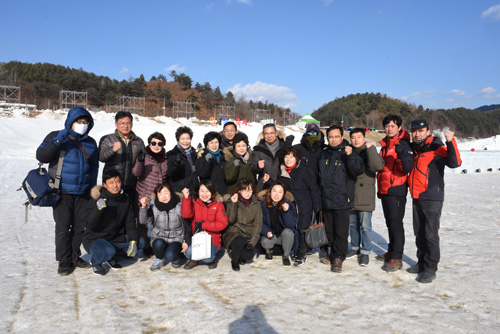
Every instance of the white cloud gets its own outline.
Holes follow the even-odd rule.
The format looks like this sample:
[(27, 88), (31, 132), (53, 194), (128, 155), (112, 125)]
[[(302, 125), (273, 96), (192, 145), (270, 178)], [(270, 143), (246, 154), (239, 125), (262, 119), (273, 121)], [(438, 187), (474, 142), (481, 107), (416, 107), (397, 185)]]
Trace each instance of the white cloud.
[(495, 5), (482, 12), (481, 17), (484, 18), (490, 18), (494, 21), (496, 21), (500, 20), (500, 4), (496, 5)]
[(449, 93), (456, 96), (465, 96), (466, 92), (462, 90), (456, 89), (452, 89)]
[(403, 96), (402, 95), (401, 100), (406, 101), (408, 101), (410, 99), (417, 99), (421, 94), (421, 92), (419, 91), (412, 93), (408, 96)]
[(125, 68), (121, 68), (123, 69), (119, 71), (119, 74), (121, 74), (129, 72), (129, 69), (124, 67)]
[(285, 108), (291, 108), (296, 106), (297, 97), (289, 87), (279, 86), (273, 84), (269, 84), (258, 81), (253, 84), (248, 84), (243, 86), (239, 83), (227, 90), (232, 92), (235, 97), (243, 96), (247, 100), (257, 101), (273, 103)]
[(186, 68), (184, 67), (179, 66), (179, 64), (174, 64), (164, 69), (165, 72), (171, 72), (172, 70), (178, 72), (182, 72), (186, 70)]
[(491, 87), (486, 87), (481, 90), (480, 94), (487, 95), (491, 95), (495, 93), (496, 93), (497, 90), (495, 88)]

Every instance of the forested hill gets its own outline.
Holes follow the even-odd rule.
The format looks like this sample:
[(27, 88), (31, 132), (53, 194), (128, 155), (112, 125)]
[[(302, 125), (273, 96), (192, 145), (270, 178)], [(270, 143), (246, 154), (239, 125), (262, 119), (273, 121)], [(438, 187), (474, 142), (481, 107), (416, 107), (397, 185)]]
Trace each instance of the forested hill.
[(271, 117), (279, 122), (286, 117), (299, 119), (300, 115), (295, 114), (288, 109), (276, 105), (272, 103), (240, 99), (236, 100), (231, 92), (223, 94), (219, 87), (212, 88), (209, 82), (202, 84), (193, 81), (187, 74), (170, 71), (169, 75), (170, 82), (165, 75), (152, 76), (149, 81), (141, 74), (138, 79), (131, 77), (127, 80), (120, 81), (86, 71), (48, 63), (38, 63), (34, 64), (13, 61), (6, 63), (0, 63), (0, 85), (21, 86), (21, 103), (37, 104), (39, 109), (50, 109), (59, 107), (59, 91), (64, 90), (82, 92), (87, 92), (89, 108), (95, 107), (103, 110), (108, 105), (118, 105), (120, 96), (145, 97), (146, 116), (152, 116), (163, 115), (163, 107), (166, 106), (165, 114), (170, 115), (172, 108), (172, 103), (176, 101), (187, 101), (196, 103), (196, 116), (201, 119), (207, 119), (214, 115), (215, 105), (234, 105), (237, 117), (244, 119), (251, 119), (253, 109), (263, 109), (271, 111)]
[(321, 125), (342, 124), (346, 126), (355, 126), (382, 129), (382, 119), (389, 114), (397, 114), (403, 118), (403, 127), (407, 130), (412, 119), (419, 118), (425, 118), (429, 120), (432, 129), (442, 129), (448, 127), (456, 132), (457, 136), (464, 137), (472, 136), (487, 137), (500, 134), (500, 109), (484, 111), (463, 108), (431, 110), (420, 105), (418, 106), (395, 99), (379, 93), (358, 93), (335, 99), (325, 104), (313, 112), (312, 116), (321, 121)]
[(476, 108), (476, 110), (485, 111), (497, 110), (500, 109), (500, 104), (495, 104), (491, 105), (486, 105)]

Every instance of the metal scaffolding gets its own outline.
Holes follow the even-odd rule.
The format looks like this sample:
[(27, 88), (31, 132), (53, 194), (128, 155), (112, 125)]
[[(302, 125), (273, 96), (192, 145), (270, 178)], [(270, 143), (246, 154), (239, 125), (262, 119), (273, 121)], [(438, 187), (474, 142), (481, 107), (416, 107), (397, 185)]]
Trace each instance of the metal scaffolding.
[(87, 92), (81, 92), (71, 91), (61, 90), (60, 93), (60, 107), (64, 109), (65, 108), (79, 107), (83, 107), (86, 108), (87, 106)]
[(216, 105), (215, 108), (214, 117), (217, 119), (221, 119), (225, 117), (229, 119), (235, 119), (235, 107), (231, 105)]
[(175, 101), (177, 102), (173, 102), (173, 117), (175, 118), (184, 117), (186, 118), (195, 117), (196, 113), (195, 108), (197, 103), (185, 101)]
[(124, 111), (128, 111), (133, 114), (133, 113), (140, 114), (144, 116), (145, 114), (145, 97), (137, 97), (125, 96), (121, 96), (119, 99), (120, 108)]
[(253, 114), (253, 121), (255, 122), (259, 122), (262, 120), (268, 119), (270, 118), (270, 114), (269, 110), (261, 109), (254, 109), (252, 110)]
[(21, 87), (15, 86), (8, 86), (2, 85), (1, 84), (0, 89), (1, 94), (0, 99), (1, 100), (8, 102), (16, 102), (20, 103), (21, 99)]

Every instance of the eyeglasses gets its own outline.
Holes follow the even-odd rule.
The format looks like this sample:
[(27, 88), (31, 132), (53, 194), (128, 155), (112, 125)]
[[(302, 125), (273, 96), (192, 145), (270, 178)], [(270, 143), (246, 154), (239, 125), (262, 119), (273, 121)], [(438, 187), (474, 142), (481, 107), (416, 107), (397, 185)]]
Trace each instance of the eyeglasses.
[(130, 122), (121, 122), (117, 123), (119, 126), (130, 126), (133, 124)]
[(420, 128), (429, 127), (428, 122), (427, 120), (414, 120), (415, 121), (412, 121), (411, 126), (412, 130), (414, 128)]
[(153, 141), (149, 143), (151, 144), (150, 145), (154, 147), (154, 146), (158, 145), (159, 147), (163, 147), (164, 145), (164, 143), (160, 141), (159, 142), (155, 142)]
[(314, 131), (310, 132), (307, 132), (307, 135), (312, 136), (317, 136), (318, 134), (318, 132)]

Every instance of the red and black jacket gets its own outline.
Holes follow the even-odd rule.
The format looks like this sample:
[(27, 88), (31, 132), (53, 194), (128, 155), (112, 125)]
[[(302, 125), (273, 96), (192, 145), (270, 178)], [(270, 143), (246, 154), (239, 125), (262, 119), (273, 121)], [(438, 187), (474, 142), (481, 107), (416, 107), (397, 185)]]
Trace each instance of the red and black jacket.
[[(378, 196), (385, 195), (407, 196), (407, 177), (413, 166), (413, 151), (409, 143), (410, 135), (406, 130), (402, 129), (397, 136), (390, 138), (386, 137), (380, 141), (381, 146), (380, 155), (385, 160), (385, 167), (377, 173)], [(400, 145), (403, 153), (401, 159), (398, 158), (396, 151), (396, 145)]]
[(446, 146), (437, 138), (430, 136), (422, 147), (414, 150), (414, 166), (409, 176), (408, 181), (411, 194), (413, 199), (426, 200), (444, 201), (444, 167), (455, 168), (461, 166), (461, 159), (455, 139), (446, 143)]

